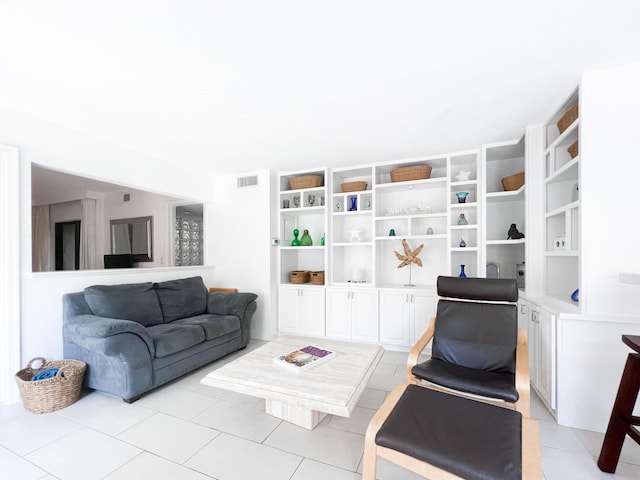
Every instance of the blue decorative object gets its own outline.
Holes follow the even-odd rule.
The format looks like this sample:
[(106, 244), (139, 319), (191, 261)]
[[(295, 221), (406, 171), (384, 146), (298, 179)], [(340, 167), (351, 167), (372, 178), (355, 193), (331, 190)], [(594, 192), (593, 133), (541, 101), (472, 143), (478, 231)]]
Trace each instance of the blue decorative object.
[(571, 300), (575, 302), (579, 302), (579, 289), (576, 289), (571, 295)]
[(458, 203), (466, 203), (466, 199), (469, 194), (469, 192), (458, 192), (457, 191), (456, 196), (458, 200)]
[(59, 370), (58, 368), (51, 368), (42, 371), (38, 373), (31, 378), (31, 381), (36, 381), (48, 379), (55, 377)]
[(467, 246), (466, 243), (462, 237), (459, 244), (459, 247), (465, 247)]
[(459, 276), (461, 278), (467, 278), (467, 276), (465, 272), (465, 266), (464, 264), (459, 266), (461, 267), (461, 268)]
[(355, 196), (351, 196), (353, 197), (350, 197), (351, 204), (348, 210), (351, 211), (357, 211), (357, 197)]

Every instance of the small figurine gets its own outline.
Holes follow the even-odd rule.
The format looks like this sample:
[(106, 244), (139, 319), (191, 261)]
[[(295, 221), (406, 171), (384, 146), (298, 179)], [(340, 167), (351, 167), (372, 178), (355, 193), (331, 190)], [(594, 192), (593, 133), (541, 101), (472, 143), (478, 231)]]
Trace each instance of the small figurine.
[(520, 239), (524, 238), (524, 234), (518, 231), (518, 230), (515, 223), (513, 225), (512, 223), (508, 231), (508, 238), (506, 239)]
[(353, 242), (359, 242), (360, 240), (360, 235), (363, 231), (362, 228), (356, 227), (355, 227), (347, 231), (350, 235), (350, 241)]

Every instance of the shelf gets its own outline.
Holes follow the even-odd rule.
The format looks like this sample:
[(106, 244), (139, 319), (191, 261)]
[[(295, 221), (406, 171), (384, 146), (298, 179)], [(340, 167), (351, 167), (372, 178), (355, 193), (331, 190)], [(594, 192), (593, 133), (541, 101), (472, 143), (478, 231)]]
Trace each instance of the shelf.
[(375, 219), (376, 221), (393, 220), (416, 219), (417, 218), (441, 218), (447, 216), (447, 212), (440, 212), (436, 213), (422, 213), (402, 215), (376, 216)]
[(367, 246), (371, 246), (373, 243), (369, 241), (362, 241), (360, 242), (335, 242), (331, 245), (334, 247), (348, 247)]
[(479, 226), (475, 224), (459, 225), (455, 224), (457, 225), (452, 225), (450, 226), (452, 230), (458, 230), (473, 229), (477, 229), (478, 227)]
[(378, 190), (386, 192), (399, 191), (404, 191), (413, 189), (432, 188), (442, 188), (446, 187), (447, 177), (437, 177), (428, 179), (398, 182), (394, 182), (377, 184), (374, 186), (374, 190)]
[(558, 182), (569, 181), (578, 181), (578, 167), (580, 156), (578, 155), (569, 162), (564, 165), (560, 168), (548, 176), (544, 181), (546, 184)]
[(446, 239), (448, 235), (444, 234), (437, 234), (429, 235), (426, 234), (422, 235), (407, 235), (385, 236), (379, 236), (374, 239), (378, 241), (393, 240), (400, 240), (404, 239), (408, 240), (415, 239)]
[(549, 251), (545, 252), (545, 256), (550, 257), (578, 257), (579, 255), (579, 251), (575, 250), (562, 250), (554, 251), (556, 250), (552, 251)]
[(337, 211), (333, 212), (332, 211), (333, 215), (340, 216), (366, 215), (370, 215), (374, 212), (373, 211), (372, 209), (364, 209), (366, 210), (346, 211)]
[(526, 243), (525, 239), (523, 237), (522, 239), (508, 240), (487, 240), (486, 243), (488, 245), (521, 245)]
[(549, 154), (553, 149), (559, 146), (577, 129), (579, 125), (580, 119), (578, 118), (561, 134), (545, 149), (544, 154), (545, 155)]
[(558, 215), (564, 214), (568, 211), (579, 208), (579, 201), (575, 201), (553, 210), (548, 212), (545, 214), (545, 218), (549, 218)]
[(486, 198), (488, 203), (497, 203), (519, 201), (524, 201), (524, 196), (525, 184), (517, 190), (513, 191), (492, 192), (486, 193)]
[(477, 252), (478, 248), (476, 247), (452, 247), (451, 250), (453, 252), (463, 252), (468, 251)]
[(321, 206), (305, 207), (301, 207), (281, 208), (280, 211), (282, 213), (291, 213), (295, 214), (306, 213), (317, 213), (321, 214), (324, 213), (325, 205), (319, 205)]
[(451, 209), (458, 208), (473, 207), (477, 207), (479, 203), (475, 202), (468, 202), (466, 203), (454, 203), (450, 204)]
[(456, 187), (464, 187), (468, 186), (475, 187), (477, 186), (477, 180), (467, 180), (469, 181), (464, 181), (460, 182), (460, 181), (451, 182), (450, 186), (451, 186), (452, 189), (456, 189), (457, 191)]
[(300, 250), (305, 251), (316, 250), (320, 250), (325, 249), (325, 245), (298, 246), (282, 245), (280, 248), (283, 250)]

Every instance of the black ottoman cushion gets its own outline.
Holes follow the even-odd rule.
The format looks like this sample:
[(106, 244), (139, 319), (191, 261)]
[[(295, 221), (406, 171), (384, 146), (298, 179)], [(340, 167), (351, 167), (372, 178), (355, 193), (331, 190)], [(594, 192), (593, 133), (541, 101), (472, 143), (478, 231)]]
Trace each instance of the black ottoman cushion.
[(408, 455), (469, 480), (522, 480), (522, 418), (519, 412), (414, 385), (409, 385), (378, 432), (376, 438), (376, 444)]

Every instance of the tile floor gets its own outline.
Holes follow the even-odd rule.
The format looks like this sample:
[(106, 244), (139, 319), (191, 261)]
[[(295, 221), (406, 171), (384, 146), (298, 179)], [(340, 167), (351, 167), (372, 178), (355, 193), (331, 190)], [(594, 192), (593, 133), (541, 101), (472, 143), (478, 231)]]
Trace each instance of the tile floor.
[[(21, 404), (0, 407), (0, 480), (91, 480), (95, 479), (114, 480), (245, 480), (253, 478), (264, 480), (360, 480), (364, 433), (370, 418), (394, 385), (404, 382), (405, 353), (386, 352), (350, 419), (328, 416), (314, 431), (307, 431), (265, 414), (263, 400), (201, 385), (199, 381), (209, 371), (241, 354), (239, 352), (161, 388), (128, 405), (116, 398), (95, 392), (85, 393), (77, 403), (57, 412), (37, 416), (25, 410)], [(595, 464), (603, 434), (557, 426), (537, 398), (532, 396), (532, 415), (540, 421), (543, 469), (546, 480), (640, 479), (640, 447), (628, 439), (615, 475), (601, 473)], [(379, 479), (413, 480), (419, 477), (381, 460), (379, 470)], [(252, 342), (249, 348), (254, 348), (264, 342)]]

